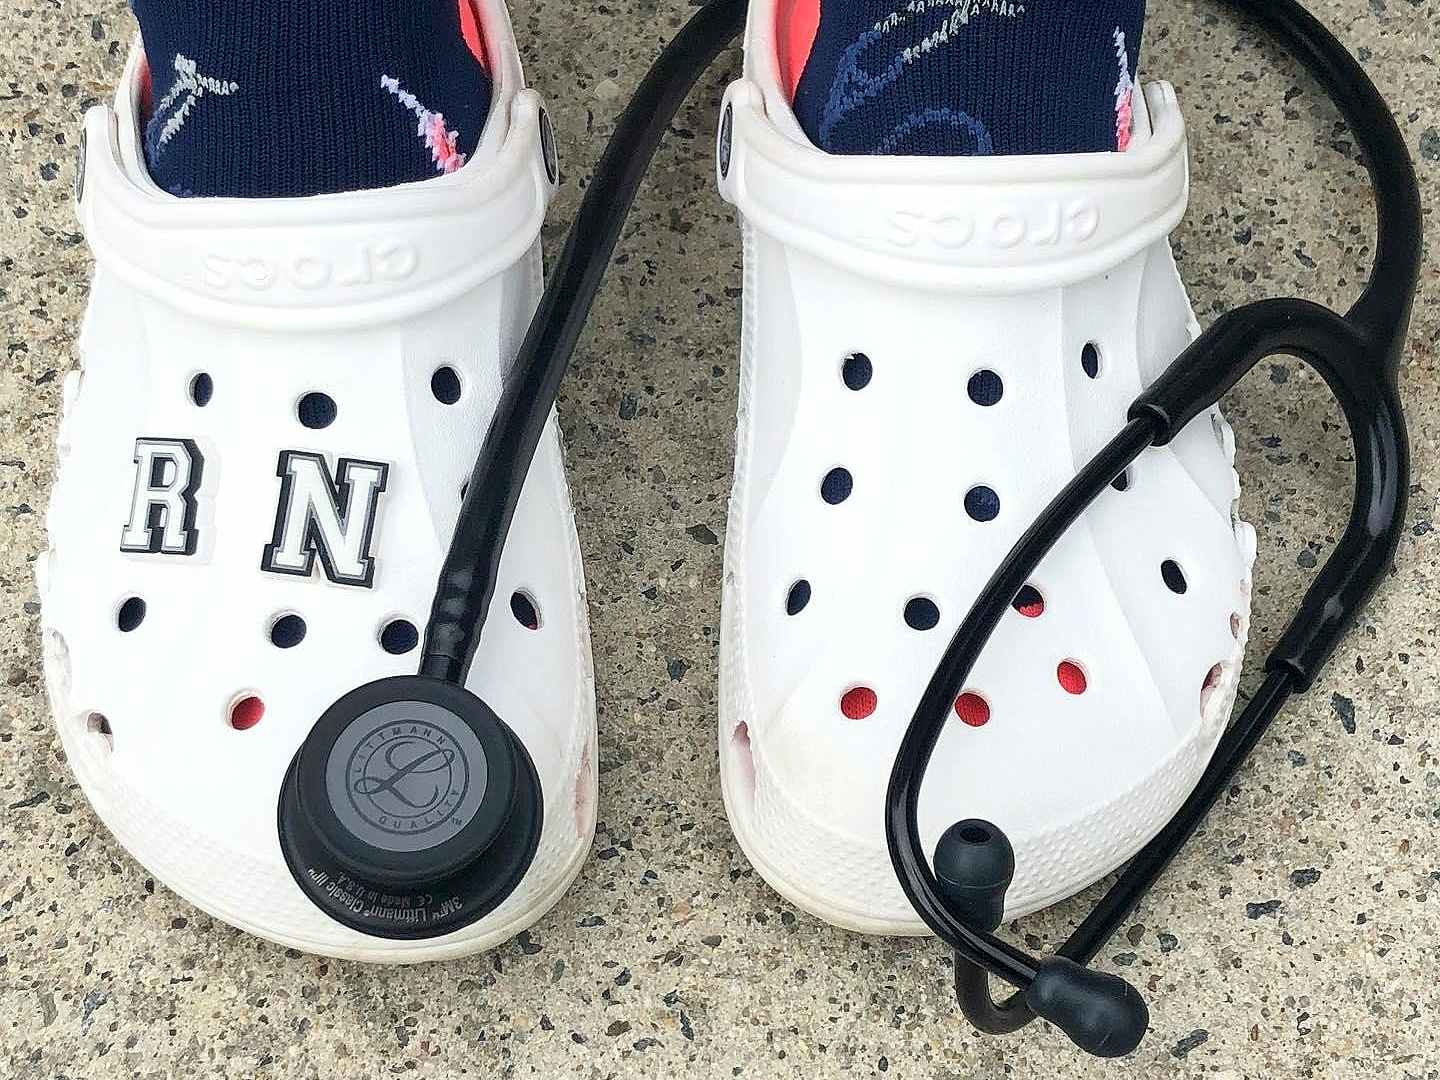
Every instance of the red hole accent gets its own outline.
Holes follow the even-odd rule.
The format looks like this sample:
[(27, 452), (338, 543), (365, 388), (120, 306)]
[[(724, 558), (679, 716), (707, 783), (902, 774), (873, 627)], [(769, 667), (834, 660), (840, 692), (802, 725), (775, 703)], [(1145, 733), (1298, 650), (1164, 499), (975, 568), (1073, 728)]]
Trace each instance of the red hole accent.
[(847, 691), (842, 697), (840, 704), (841, 712), (847, 719), (860, 720), (870, 717), (874, 712), (878, 704), (878, 697), (874, 690), (868, 687), (860, 686)]
[(971, 727), (981, 727), (989, 722), (991, 713), (988, 703), (978, 694), (968, 691), (961, 694), (956, 700), (954, 706), (955, 713), (962, 722)]
[(1239, 613), (1232, 613), (1230, 617), (1230, 629), (1233, 637), (1238, 640), (1241, 628), (1241, 619)]
[(1038, 618), (1045, 612), (1045, 602), (1041, 593), (1031, 585), (1025, 585), (1017, 594), (1012, 605), (1018, 613), (1027, 618)]
[(1081, 695), (1087, 690), (1088, 680), (1082, 668), (1072, 660), (1064, 660), (1057, 666), (1057, 678), (1062, 688), (1068, 693), (1074, 695)]
[(232, 705), (230, 712), (230, 725), (237, 730), (247, 730), (259, 723), (265, 713), (265, 705), (259, 697), (251, 695), (241, 698)]

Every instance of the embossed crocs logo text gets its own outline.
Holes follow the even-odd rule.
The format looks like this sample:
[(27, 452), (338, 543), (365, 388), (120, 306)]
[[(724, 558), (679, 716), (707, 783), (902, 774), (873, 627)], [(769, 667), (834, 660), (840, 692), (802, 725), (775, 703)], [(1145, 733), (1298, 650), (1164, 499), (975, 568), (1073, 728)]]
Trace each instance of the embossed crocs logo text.
[(307, 291), (329, 288), (350, 288), (402, 282), (412, 277), (420, 267), (420, 253), (414, 245), (404, 242), (363, 243), (344, 253), (312, 253), (285, 259), (275, 259), (258, 256), (235, 257), (216, 253), (201, 256), (201, 281), (207, 289), (223, 292), (242, 290), (263, 292), (280, 287), (291, 287)]
[(906, 250), (926, 247), (947, 251), (976, 247), (993, 250), (1008, 250), (1022, 247), (1049, 248), (1081, 245), (1093, 238), (1099, 230), (1100, 214), (1098, 206), (1088, 198), (1022, 205), (1011, 205), (976, 211), (961, 209), (950, 211), (895, 211), (882, 223), (879, 233), (868, 238), (873, 242)]

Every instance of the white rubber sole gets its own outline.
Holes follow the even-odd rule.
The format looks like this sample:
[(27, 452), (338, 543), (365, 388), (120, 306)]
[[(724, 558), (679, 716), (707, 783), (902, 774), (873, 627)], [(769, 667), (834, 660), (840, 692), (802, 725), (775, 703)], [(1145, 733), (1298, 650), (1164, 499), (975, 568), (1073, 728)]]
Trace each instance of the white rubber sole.
[[(455, 940), (440, 939), (433, 942), (404, 943), (404, 950), (397, 950), (395, 942), (385, 942), (374, 947), (326, 948), (323, 954), (336, 959), (390, 965), (406, 965), (460, 958), (504, 944), (542, 919), (561, 899), (580, 874), (593, 843), (593, 830), (590, 838), (574, 846), (551, 884), (522, 909), (504, 921), (473, 937), (460, 936)], [(320, 952), (312, 941), (271, 933), (263, 927), (244, 920), (226, 918), (226, 922), (245, 932), (282, 946), (313, 954)], [(202, 910), (205, 906), (171, 883), (163, 882), (175, 893)]]
[[(933, 932), (917, 917), (880, 916), (850, 904), (837, 903), (822, 876), (808, 877), (794, 871), (808, 866), (824, 873), (864, 878), (873, 890), (880, 879), (893, 887), (894, 879), (888, 852), (861, 845), (827, 827), (807, 808), (786, 800), (783, 792), (771, 789), (766, 800), (776, 824), (765, 830), (757, 824), (755, 762), (751, 749), (740, 747), (737, 732), (748, 731), (749, 713), (738, 701), (731, 669), (743, 655), (740, 646), (727, 651), (720, 678), (718, 742), (722, 796), (732, 831), (743, 853), (766, 882), (785, 899), (802, 910), (840, 929), (881, 936), (933, 936)], [(1155, 770), (1146, 786), (1176, 789), (1159, 821), (1163, 825), (1190, 790), (1169, 783), (1171, 771), (1193, 772), (1196, 759), (1209, 757), (1210, 743), (1196, 734)], [(1129, 850), (1086, 874), (1086, 880), (1068, 880), (1043, 894), (1025, 897), (1020, 908), (1006, 911), (1005, 920), (1020, 918), (1069, 898), (1119, 869), (1135, 854)], [(830, 855), (829, 863), (794, 857), (794, 848), (820, 844)], [(737, 601), (729, 585), (731, 575), (727, 570), (722, 641), (732, 641), (726, 630)], [(1229, 714), (1231, 700), (1216, 700), (1216, 716)], [(1121, 800), (1140, 797), (1139, 790), (1121, 794)], [(890, 762), (876, 764), (888, 771)]]
[(728, 734), (734, 728), (726, 719), (725, 694), (722, 689), (722, 722), (719, 734), (719, 748), (722, 796), (733, 834), (747, 859), (771, 888), (794, 906), (836, 927), (857, 933), (881, 936), (931, 936), (931, 932), (921, 920), (904, 921), (872, 917), (851, 908), (834, 904), (808, 886), (786, 875), (770, 857), (754, 826), (748, 794), (742, 794), (747, 783), (740, 774), (744, 770), (737, 765), (733, 737)]
[[(743, 492), (746, 457), (737, 454), (737, 469), (725, 540), (723, 576), (718, 742), (722, 796), (730, 826), (742, 852), (771, 888), (796, 907), (832, 925), (858, 933), (886, 936), (930, 936), (931, 930), (920, 920), (879, 917), (847, 905), (835, 904), (820, 888), (781, 869), (787, 860), (771, 856), (771, 848), (755, 824), (754, 760), (748, 749), (742, 751), (736, 744), (736, 733), (743, 727), (748, 733), (749, 711), (736, 700), (737, 671), (743, 668), (745, 641), (735, 628), (741, 607), (740, 591), (733, 586), (736, 579), (735, 553), (741, 548)], [(747, 373), (742, 373), (742, 397), (748, 388)], [(800, 809), (792, 807), (791, 812), (798, 815)]]

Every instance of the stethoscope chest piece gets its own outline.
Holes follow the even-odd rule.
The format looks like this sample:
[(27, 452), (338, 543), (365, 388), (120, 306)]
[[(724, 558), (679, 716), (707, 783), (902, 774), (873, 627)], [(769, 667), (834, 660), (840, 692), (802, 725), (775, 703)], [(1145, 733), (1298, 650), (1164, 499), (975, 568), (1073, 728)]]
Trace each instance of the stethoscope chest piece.
[(292, 761), (280, 791), (278, 825), (282, 852), (299, 887), (325, 914), (360, 932), (386, 938), (430, 938), (458, 930), (490, 912), (516, 888), (532, 862), (541, 832), (543, 806), (539, 777), (522, 743), (483, 701), (458, 685), (421, 675), (378, 680), (350, 692), (333, 704), (317, 722)]

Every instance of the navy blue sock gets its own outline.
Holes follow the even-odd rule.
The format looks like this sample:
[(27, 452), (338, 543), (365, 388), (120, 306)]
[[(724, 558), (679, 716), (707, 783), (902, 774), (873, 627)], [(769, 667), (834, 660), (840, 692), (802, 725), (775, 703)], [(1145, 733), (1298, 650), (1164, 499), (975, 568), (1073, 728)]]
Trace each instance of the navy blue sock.
[(782, 73), (791, 83), (794, 110), (803, 129), (818, 148), (835, 154), (998, 155), (1108, 151), (1124, 149), (1130, 138), (1132, 90), (1144, 20), (1144, 0), (817, 0), (802, 0), (783, 0), (778, 26)]
[(178, 196), (286, 197), (377, 188), (433, 177), (459, 168), (477, 144), (489, 112), (492, 83), (478, 54), (483, 53), (467, 0), (132, 0), (150, 67), (152, 84), (144, 135), (146, 159), (156, 184)]

